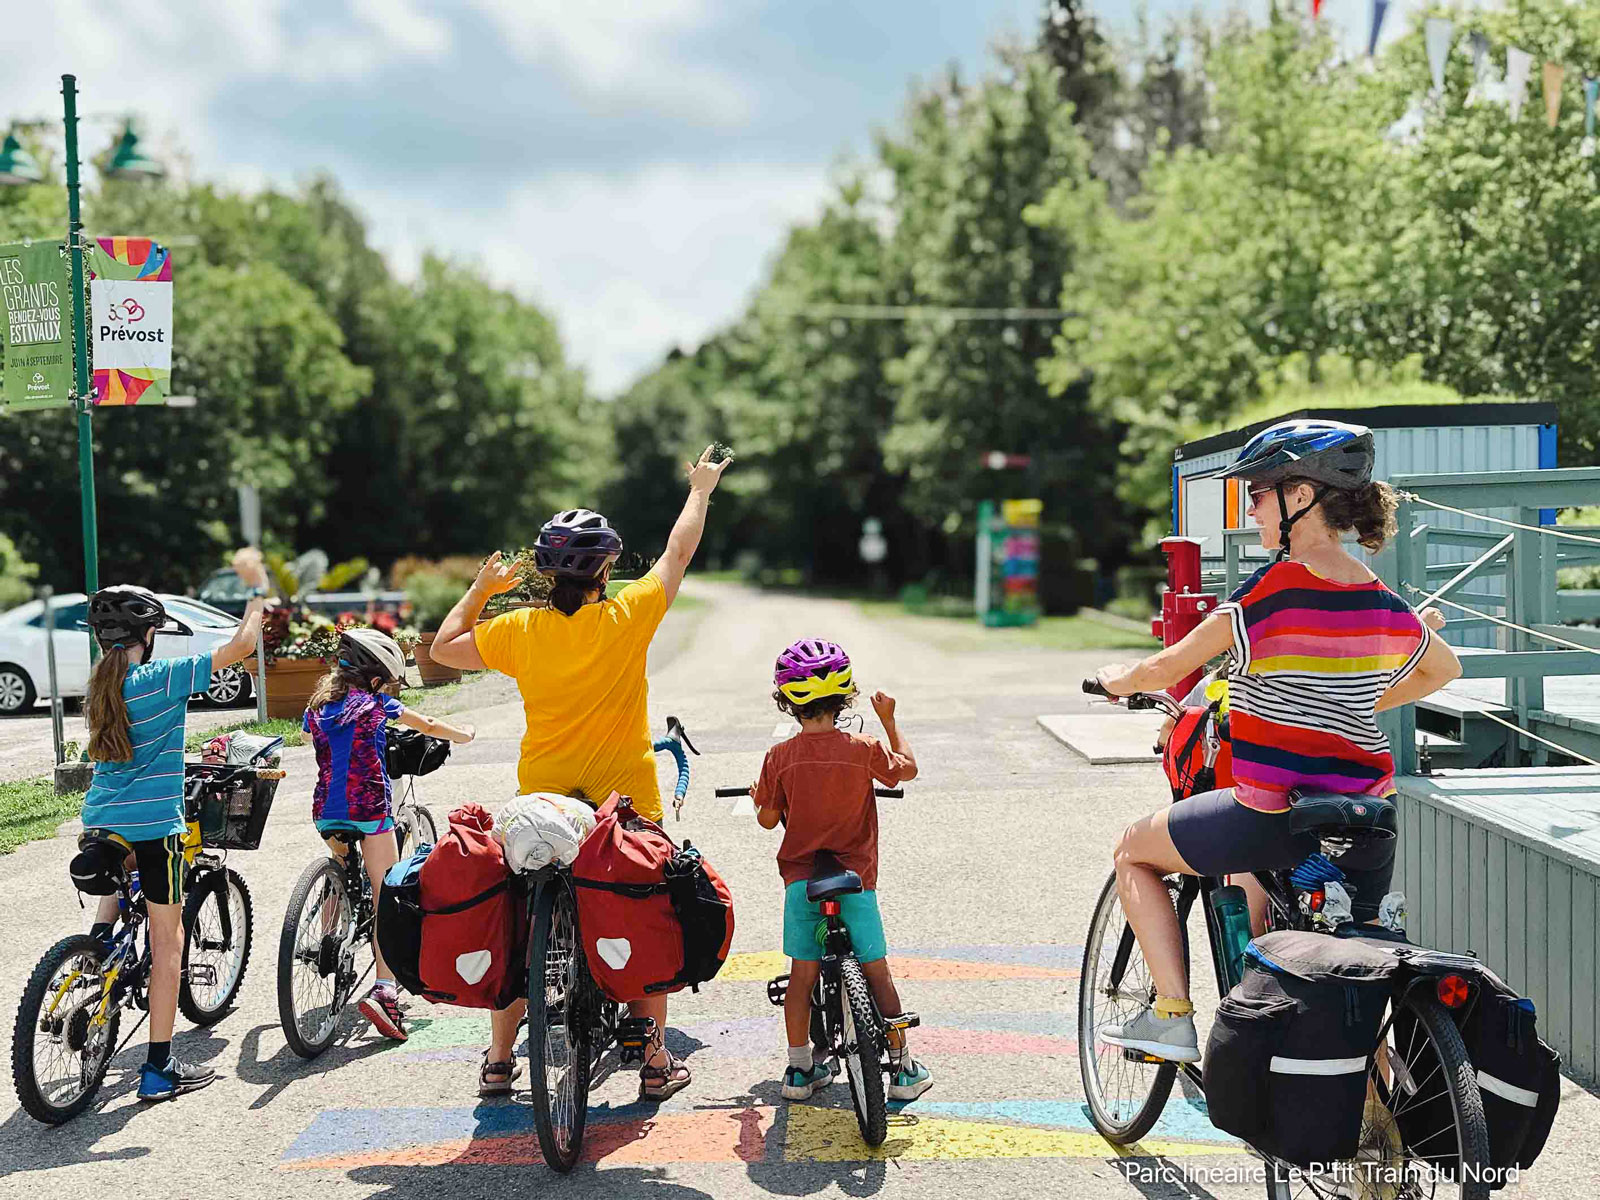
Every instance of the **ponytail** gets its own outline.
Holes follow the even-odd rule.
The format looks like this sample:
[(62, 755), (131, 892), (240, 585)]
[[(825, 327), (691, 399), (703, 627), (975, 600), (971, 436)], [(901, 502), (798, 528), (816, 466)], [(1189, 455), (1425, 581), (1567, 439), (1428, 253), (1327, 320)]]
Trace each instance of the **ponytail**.
[(130, 718), (123, 691), (126, 674), (129, 666), (129, 654), (124, 646), (118, 645), (104, 651), (91, 676), (87, 691), (85, 719), (89, 729), (88, 758), (98, 762), (129, 762), (133, 756)]
[(318, 682), (307, 702), (307, 709), (314, 714), (326, 705), (344, 700), (351, 689), (368, 690), (369, 681), (353, 668), (335, 664)]
[(1321, 502), (1326, 523), (1336, 533), (1354, 530), (1362, 547), (1376, 554), (1397, 531), (1395, 515), (1399, 497), (1388, 484), (1380, 481), (1371, 481), (1361, 489), (1331, 489)]
[(549, 593), (548, 604), (565, 616), (574, 616), (589, 600), (590, 594), (598, 587), (604, 587), (598, 577), (585, 580), (564, 578), (556, 580)]

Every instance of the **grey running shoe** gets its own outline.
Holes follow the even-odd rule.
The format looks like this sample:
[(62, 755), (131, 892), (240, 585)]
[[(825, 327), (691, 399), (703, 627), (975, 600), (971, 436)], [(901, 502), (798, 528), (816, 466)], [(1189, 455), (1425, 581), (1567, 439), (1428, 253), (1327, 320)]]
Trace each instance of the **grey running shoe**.
[(1162, 1018), (1147, 1008), (1125, 1024), (1105, 1026), (1100, 1033), (1100, 1040), (1108, 1044), (1139, 1051), (1164, 1060), (1188, 1063), (1198, 1062), (1200, 1058), (1197, 1035), (1192, 1015)]

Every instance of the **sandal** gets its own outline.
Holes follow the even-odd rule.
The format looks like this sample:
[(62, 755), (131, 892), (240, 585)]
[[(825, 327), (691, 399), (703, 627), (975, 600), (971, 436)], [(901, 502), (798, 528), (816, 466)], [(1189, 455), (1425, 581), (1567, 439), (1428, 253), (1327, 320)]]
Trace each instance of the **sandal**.
[(481, 1065), (478, 1094), (482, 1097), (491, 1097), (512, 1094), (515, 1083), (522, 1073), (522, 1065), (514, 1061), (490, 1062), (487, 1049), (483, 1054), (483, 1061)]
[(692, 1078), (689, 1068), (683, 1061), (667, 1052), (667, 1063), (663, 1066), (643, 1065), (640, 1070), (640, 1100), (663, 1102), (688, 1086)]

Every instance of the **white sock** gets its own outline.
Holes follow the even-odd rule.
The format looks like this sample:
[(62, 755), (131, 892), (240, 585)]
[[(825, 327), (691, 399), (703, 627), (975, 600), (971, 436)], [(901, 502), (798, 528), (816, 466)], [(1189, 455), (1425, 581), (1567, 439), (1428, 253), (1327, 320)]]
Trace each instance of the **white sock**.
[(814, 1065), (813, 1050), (811, 1044), (808, 1042), (798, 1047), (788, 1046), (789, 1067), (806, 1072), (812, 1071)]
[(375, 982), (374, 987), (374, 992), (385, 993), (392, 995), (398, 992), (398, 987), (396, 981), (392, 979), (377, 978)]

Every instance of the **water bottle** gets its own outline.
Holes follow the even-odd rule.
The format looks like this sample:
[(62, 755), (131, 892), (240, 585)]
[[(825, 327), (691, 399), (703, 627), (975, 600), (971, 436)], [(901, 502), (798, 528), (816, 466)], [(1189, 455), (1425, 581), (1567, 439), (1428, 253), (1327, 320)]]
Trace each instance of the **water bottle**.
[(1216, 922), (1219, 944), (1218, 949), (1225, 977), (1225, 988), (1230, 989), (1241, 980), (1243, 954), (1252, 936), (1248, 903), (1244, 890), (1236, 885), (1214, 888), (1210, 894), (1210, 902)]

